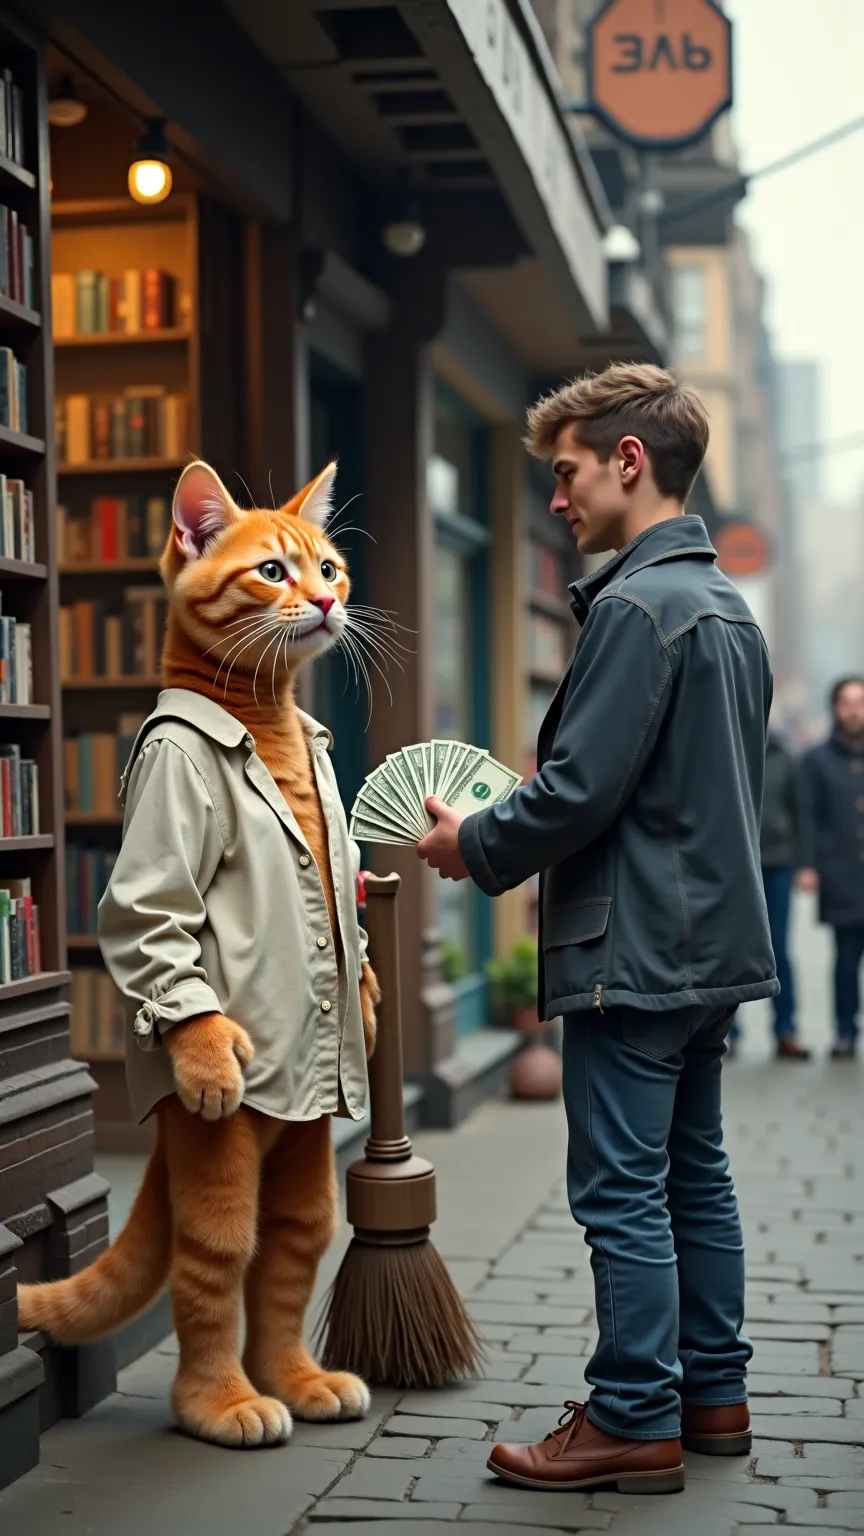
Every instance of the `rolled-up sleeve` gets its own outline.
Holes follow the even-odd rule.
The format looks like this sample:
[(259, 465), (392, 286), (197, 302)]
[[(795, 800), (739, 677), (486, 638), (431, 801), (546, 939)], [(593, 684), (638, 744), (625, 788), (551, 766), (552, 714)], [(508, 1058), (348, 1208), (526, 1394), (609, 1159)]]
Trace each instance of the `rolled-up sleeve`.
[(127, 822), (123, 842), (106, 891), (99, 906), (99, 939), (106, 966), (116, 986), (137, 1008), (133, 1030), (138, 1043), (145, 1049), (155, 1048), (166, 1029), (200, 1013), (221, 1011), (220, 1001), (208, 981), (197, 936), (206, 919), (204, 896), (217, 870), (224, 847), (216, 809), (204, 779), (183, 749), (162, 739), (145, 746), (135, 763), (129, 782)]
[(538, 773), (503, 802), (464, 819), (459, 830), (459, 847), (472, 879), (485, 893), (496, 897), (536, 873), (576, 853), (597, 838), (614, 821), (654, 747), (671, 695), (672, 667), (649, 612), (632, 601), (615, 597), (597, 602), (582, 631), (551, 756)]

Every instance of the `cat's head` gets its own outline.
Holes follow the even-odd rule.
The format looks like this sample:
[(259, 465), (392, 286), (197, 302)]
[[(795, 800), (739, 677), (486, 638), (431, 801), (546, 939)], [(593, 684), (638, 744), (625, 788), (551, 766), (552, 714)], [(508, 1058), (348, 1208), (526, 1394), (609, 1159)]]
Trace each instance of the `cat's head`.
[(214, 671), (231, 655), (232, 671), (253, 672), (262, 664), (293, 670), (299, 663), (321, 653), (340, 639), (346, 624), (345, 606), (350, 586), (345, 560), (325, 536), (324, 527), (331, 514), (336, 464), (331, 462), (304, 490), (278, 509), (239, 508), (211, 466), (197, 460), (186, 467), (178, 483), (173, 500), (173, 528), (160, 565), (174, 616), (199, 653), (212, 658)]

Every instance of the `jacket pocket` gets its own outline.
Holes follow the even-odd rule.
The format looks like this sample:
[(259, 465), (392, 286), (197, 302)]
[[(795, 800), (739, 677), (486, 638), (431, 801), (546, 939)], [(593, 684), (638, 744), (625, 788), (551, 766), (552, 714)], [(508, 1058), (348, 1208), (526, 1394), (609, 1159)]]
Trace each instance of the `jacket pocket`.
[(612, 900), (610, 896), (585, 900), (556, 906), (543, 916), (543, 940), (544, 950), (569, 945), (588, 943), (603, 937), (607, 930)]
[(566, 999), (582, 998), (586, 1007), (594, 1004), (607, 980), (608, 958), (607, 932), (609, 928), (612, 897), (607, 897), (562, 904), (543, 913), (543, 957), (544, 993), (548, 1002), (561, 1002)]

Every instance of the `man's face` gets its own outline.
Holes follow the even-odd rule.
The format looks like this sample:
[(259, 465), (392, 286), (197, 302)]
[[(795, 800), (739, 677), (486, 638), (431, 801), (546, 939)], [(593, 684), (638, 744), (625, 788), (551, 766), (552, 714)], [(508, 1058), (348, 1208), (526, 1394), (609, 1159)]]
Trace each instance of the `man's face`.
[[(581, 553), (594, 554), (624, 547), (623, 523), (627, 507), (619, 453), (613, 452), (605, 463), (601, 462), (594, 450), (579, 443), (575, 426), (568, 424), (562, 428), (556, 439), (552, 459), (556, 485), (549, 509), (554, 515), (563, 516), (571, 527)], [(636, 439), (625, 439), (630, 444)]]
[(849, 737), (858, 738), (864, 737), (864, 684), (849, 682), (842, 688), (835, 702), (834, 709), (835, 720), (843, 733)]

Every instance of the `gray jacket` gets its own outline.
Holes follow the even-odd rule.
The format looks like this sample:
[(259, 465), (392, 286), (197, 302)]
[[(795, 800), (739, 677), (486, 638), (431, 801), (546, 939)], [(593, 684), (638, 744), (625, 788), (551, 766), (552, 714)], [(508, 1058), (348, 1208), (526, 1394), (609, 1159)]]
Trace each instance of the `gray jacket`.
[(537, 775), (505, 802), (465, 819), (460, 830), (461, 851), (475, 882), (493, 896), (541, 871), (540, 1016), (615, 1004), (656, 1011), (699, 1004), (725, 1006), (778, 993), (760, 869), (759, 834), (767, 721), (773, 689), (765, 642), (739, 592), (715, 565), (716, 556), (701, 518), (684, 516), (651, 527), (597, 572), (572, 587), (574, 613), (583, 625), (579, 643), (539, 733)]
[(767, 743), (760, 846), (763, 869), (800, 868), (806, 863), (806, 816), (802, 770), (779, 737), (771, 732)]

